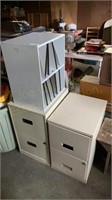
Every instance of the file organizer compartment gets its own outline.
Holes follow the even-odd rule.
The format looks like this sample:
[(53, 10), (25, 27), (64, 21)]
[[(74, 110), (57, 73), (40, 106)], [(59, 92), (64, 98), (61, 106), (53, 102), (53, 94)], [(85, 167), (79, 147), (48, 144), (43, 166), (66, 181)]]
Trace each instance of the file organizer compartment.
[(60, 94), (61, 92), (62, 94), (65, 88), (64, 78), (63, 73), (64, 75), (64, 70), (62, 66), (61, 69), (60, 69), (50, 77), (50, 78), (43, 82), (43, 91), (42, 89), (43, 93), (43, 97), (44, 101), (43, 103), (45, 107), (46, 110), (47, 107), (48, 106), (53, 103), (53, 102)]
[[(64, 60), (65, 55), (64, 54), (65, 49), (64, 48), (64, 38), (62, 38), (57, 40), (46, 44), (46, 45), (41, 46), (39, 49), (40, 64), (41, 72), (41, 76), (44, 82), (44, 79), (50, 75), (51, 75), (58, 69), (62, 66), (63, 66), (65, 61)], [(61, 43), (61, 47), (60, 45)]]

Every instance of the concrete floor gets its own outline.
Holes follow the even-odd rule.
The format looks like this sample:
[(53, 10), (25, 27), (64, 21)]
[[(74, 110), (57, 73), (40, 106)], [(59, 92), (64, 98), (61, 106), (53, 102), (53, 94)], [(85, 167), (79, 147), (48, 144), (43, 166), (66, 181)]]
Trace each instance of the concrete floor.
[(1, 199), (111, 199), (111, 182), (110, 167), (106, 175), (104, 175), (101, 169), (99, 169), (97, 164), (101, 162), (100, 158), (99, 161), (95, 159), (87, 184), (85, 184), (64, 174), (53, 169), (39, 162), (21, 154), (17, 149), (9, 152), (1, 154)]

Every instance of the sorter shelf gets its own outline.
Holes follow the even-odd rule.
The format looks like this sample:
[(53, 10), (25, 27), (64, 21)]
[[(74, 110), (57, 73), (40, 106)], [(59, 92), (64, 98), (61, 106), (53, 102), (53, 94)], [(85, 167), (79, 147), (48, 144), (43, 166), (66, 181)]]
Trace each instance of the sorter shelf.
[(44, 108), (48, 108), (46, 107), (49, 106), (54, 100), (65, 88), (64, 77), (63, 78), (64, 68), (62, 68), (55, 73), (48, 79), (46, 80), (48, 81), (44, 81), (42, 85), (42, 89), (44, 98), (43, 97), (44, 101), (43, 103), (44, 107)]
[(45, 82), (55, 74), (62, 68), (65, 66), (63, 65), (57, 69), (51, 73), (52, 74), (45, 76), (47, 77), (42, 79), (42, 84)]
[[(64, 82), (65, 82), (65, 74), (64, 70), (65, 66), (65, 37), (63, 34), (44, 32), (42, 33), (36, 32), (28, 34), (22, 36), (5, 41), (1, 43), (2, 50), (5, 63), (10, 84), (14, 101), (16, 103), (34, 107), (39, 110), (43, 112), (50, 107), (60, 94), (65, 90), (66, 90)], [(52, 98), (51, 97), (49, 102), (45, 101), (45, 95), (49, 96), (49, 89), (50, 91), (57, 86), (58, 93), (54, 91)], [(53, 82), (51, 86), (51, 81)], [(47, 91), (46, 86), (48, 89)]]

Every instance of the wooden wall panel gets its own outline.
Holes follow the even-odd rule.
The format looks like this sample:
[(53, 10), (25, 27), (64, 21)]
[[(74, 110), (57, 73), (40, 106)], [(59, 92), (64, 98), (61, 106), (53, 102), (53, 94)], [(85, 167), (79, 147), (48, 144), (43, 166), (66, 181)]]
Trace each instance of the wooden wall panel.
[(103, 22), (111, 18), (111, 1), (107, 1), (109, 0), (105, 1), (78, 1), (77, 17), (77, 21), (78, 29), (86, 29), (88, 25), (89, 26), (96, 26), (94, 27), (98, 26), (100, 27)]
[(92, 6), (91, 11), (91, 15), (92, 13), (93, 17), (91, 16), (90, 24), (92, 24), (94, 26), (101, 26), (102, 23), (107, 20), (111, 18), (111, 8), (110, 1), (101, 1), (103, 2), (99, 1), (92, 1), (91, 8)]
[(67, 24), (72, 23), (78, 24), (77, 25), (78, 29), (86, 29), (88, 25), (89, 26), (101, 26), (102, 23), (107, 20), (111, 18), (111, 0), (107, 0), (103, 1), (104, 0), (95, 1), (97, 0), (92, 1), (82, 0), (67, 1), (63, 1), (57, 0), (59, 1), (3, 1), (1, 2), (1, 6), (5, 5), (16, 6), (23, 7), (25, 10), (26, 14), (29, 13), (48, 13), (48, 19), (49, 23), (55, 19), (59, 20), (59, 11), (61, 8), (63, 16), (63, 17), (65, 21)]
[(64, 20), (67, 24), (72, 23), (78, 24), (77, 23), (77, 1), (51, 1), (51, 17), (52, 21), (55, 19), (59, 20), (59, 11), (61, 8), (62, 12), (62, 13)]
[(88, 26), (90, 25), (90, 21), (91, 11), (91, 1), (83, 1), (85, 2), (81, 1), (78, 1), (77, 17), (77, 25), (78, 29), (84, 29)]

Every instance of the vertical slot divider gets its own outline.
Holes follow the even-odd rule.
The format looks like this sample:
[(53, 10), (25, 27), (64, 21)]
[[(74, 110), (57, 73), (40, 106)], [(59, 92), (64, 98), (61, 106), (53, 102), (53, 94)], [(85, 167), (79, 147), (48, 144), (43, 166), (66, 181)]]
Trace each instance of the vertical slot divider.
[(50, 75), (49, 62), (49, 44), (47, 44), (47, 48), (48, 56), (48, 75)]
[(50, 93), (47, 82), (45, 82), (45, 83), (49, 97), (50, 101), (52, 101)]
[(53, 86), (51, 79), (52, 78), (49, 79), (51, 86), (52, 90), (54, 98), (55, 98), (55, 94)]
[(46, 78), (47, 70), (47, 45), (46, 48), (46, 54), (45, 67), (45, 76)]
[(45, 97), (47, 107), (48, 106), (48, 102), (46, 92), (44, 82), (43, 84), (44, 95)]
[(41, 73), (41, 80), (44, 76), (44, 74), (41, 61), (40, 59), (40, 63)]
[(52, 45), (54, 57), (56, 69), (58, 69), (57, 61), (56, 56), (56, 54), (53, 42), (52, 41)]
[(56, 90), (56, 94), (58, 94), (57, 85), (56, 78), (56, 74), (54, 74), (55, 86)]
[(45, 68), (45, 78), (48, 73), (49, 76), (49, 45), (47, 43), (46, 48), (46, 55)]
[(60, 69), (58, 72), (59, 78), (59, 82), (60, 90), (61, 92), (61, 78)]

